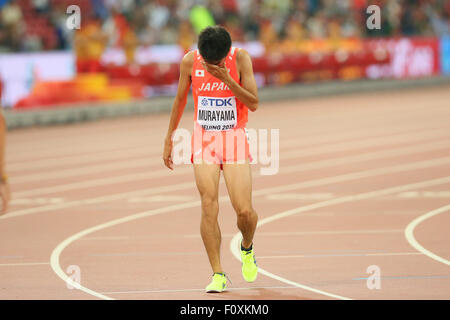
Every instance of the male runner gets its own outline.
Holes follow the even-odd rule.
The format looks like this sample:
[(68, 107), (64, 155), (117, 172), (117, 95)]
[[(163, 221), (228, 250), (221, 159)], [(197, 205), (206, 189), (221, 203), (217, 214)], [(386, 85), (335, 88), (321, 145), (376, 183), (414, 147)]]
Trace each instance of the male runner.
[(258, 270), (253, 251), (253, 239), (257, 223), (258, 217), (252, 205), (251, 193), (252, 187), (249, 147), (245, 128), (248, 116), (248, 109), (255, 111), (258, 106), (258, 94), (250, 56), (245, 50), (233, 47), (230, 35), (222, 26), (207, 27), (200, 33), (198, 41), (198, 50), (188, 52), (182, 59), (178, 89), (173, 105), (169, 126), (165, 142), (163, 158), (165, 165), (173, 171), (172, 150), (172, 135), (178, 126), (186, 104), (191, 83), (195, 107), (194, 130), (192, 140), (192, 157), (196, 184), (200, 194), (202, 211), (200, 229), (202, 238), (213, 272), (213, 279), (206, 288), (206, 292), (221, 292), (226, 289), (227, 279), (220, 261), (221, 232), (218, 223), (218, 189), (221, 169), (223, 173), (232, 205), (237, 215), (237, 225), (243, 236), (241, 243), (242, 273), (245, 280), (249, 282), (255, 281)]

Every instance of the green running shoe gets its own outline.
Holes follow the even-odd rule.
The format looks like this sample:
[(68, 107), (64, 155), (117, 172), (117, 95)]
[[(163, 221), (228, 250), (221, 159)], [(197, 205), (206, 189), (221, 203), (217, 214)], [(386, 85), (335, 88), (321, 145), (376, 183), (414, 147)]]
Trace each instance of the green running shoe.
[(258, 269), (253, 249), (253, 245), (252, 244), (252, 249), (248, 251), (246, 250), (242, 250), (242, 241), (241, 243), (240, 250), (241, 254), (242, 268), (242, 274), (244, 279), (248, 282), (252, 282), (256, 280), (258, 272)]
[(215, 273), (214, 272), (212, 281), (206, 288), (206, 292), (209, 293), (219, 293), (225, 291), (226, 289), (228, 277), (223, 273)]

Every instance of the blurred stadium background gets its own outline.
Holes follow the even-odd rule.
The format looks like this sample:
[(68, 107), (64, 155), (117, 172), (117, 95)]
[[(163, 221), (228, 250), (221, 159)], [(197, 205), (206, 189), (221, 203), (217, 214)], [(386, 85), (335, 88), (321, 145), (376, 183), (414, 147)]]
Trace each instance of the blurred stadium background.
[[(410, 79), (440, 77), (450, 74), (450, 1), (438, 0), (247, 0), (0, 0), (0, 78), (2, 90), (2, 107), (8, 109), (9, 127), (22, 126), (17, 119), (12, 123), (11, 113), (23, 115), (25, 111), (58, 110), (67, 107), (87, 107), (103, 103), (153, 101), (147, 98), (174, 95), (178, 78), (179, 63), (184, 53), (196, 47), (196, 36), (206, 25), (221, 24), (229, 30), (235, 45), (247, 49), (253, 57), (254, 70), (259, 87), (279, 87), (294, 83), (322, 83), (332, 81), (354, 81), (372, 79)], [(369, 30), (365, 24), (370, 14), (365, 11), (372, 3), (381, 7), (381, 29)], [(73, 4), (79, 6), (81, 15), (81, 29), (70, 30), (66, 24), (71, 15), (66, 9)], [(171, 107), (167, 101), (165, 108)]]

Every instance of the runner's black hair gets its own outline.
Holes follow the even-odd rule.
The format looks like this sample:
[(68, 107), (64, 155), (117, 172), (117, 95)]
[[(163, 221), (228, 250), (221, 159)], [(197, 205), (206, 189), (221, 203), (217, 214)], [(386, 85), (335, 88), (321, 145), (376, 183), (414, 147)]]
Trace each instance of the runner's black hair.
[(203, 29), (199, 36), (198, 43), (199, 52), (205, 61), (209, 63), (217, 63), (225, 57), (226, 57), (231, 47), (232, 42), (230, 34), (228, 33), (226, 29), (220, 26), (214, 26)]

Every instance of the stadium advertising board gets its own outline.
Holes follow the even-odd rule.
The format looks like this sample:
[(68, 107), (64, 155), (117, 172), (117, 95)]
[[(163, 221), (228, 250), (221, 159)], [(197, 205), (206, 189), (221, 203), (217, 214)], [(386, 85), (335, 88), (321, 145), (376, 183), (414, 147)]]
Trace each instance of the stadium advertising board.
[(389, 64), (372, 65), (368, 66), (366, 72), (367, 77), (372, 79), (387, 78), (396, 78), (401, 79), (423, 77), (440, 74), (439, 41), (437, 38), (400, 38), (398, 39), (386, 39), (368, 40), (368, 44), (375, 50), (378, 46), (385, 47), (389, 51), (391, 59)]

